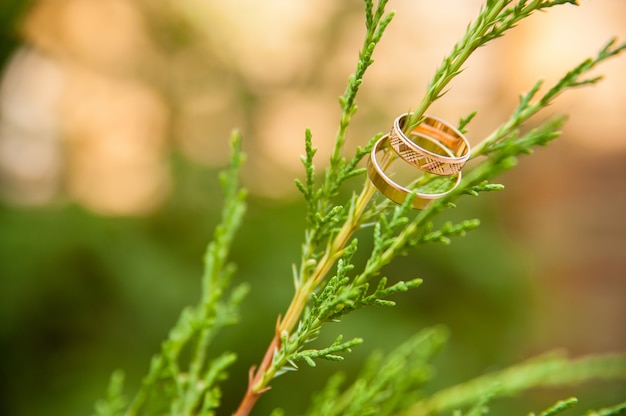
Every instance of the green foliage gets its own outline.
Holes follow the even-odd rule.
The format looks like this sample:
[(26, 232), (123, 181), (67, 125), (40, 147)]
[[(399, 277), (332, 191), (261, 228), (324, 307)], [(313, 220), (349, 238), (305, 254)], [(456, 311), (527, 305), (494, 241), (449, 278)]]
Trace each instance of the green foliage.
[(97, 416), (113, 416), (122, 414), (127, 405), (127, 401), (123, 395), (124, 375), (119, 369), (112, 374), (107, 391), (106, 399), (97, 401), (95, 405), (95, 412)]
[(344, 378), (341, 374), (330, 379), (323, 391), (314, 396), (311, 407), (305, 413), (312, 416), (317, 415), (329, 416), (338, 415), (391, 415), (404, 408), (413, 400), (420, 387), (430, 380), (433, 374), (429, 361), (441, 348), (447, 338), (447, 331), (443, 328), (439, 327), (425, 330), (415, 335), (389, 354), (376, 353), (372, 355), (355, 381), (351, 385), (341, 390)]
[(487, 395), (492, 398), (510, 396), (534, 387), (551, 386), (574, 384), (593, 379), (621, 379), (626, 377), (626, 354), (599, 356), (591, 356), (575, 359), (569, 359), (562, 353), (550, 353), (527, 361), (501, 371), (485, 375), (440, 391), (423, 400), (417, 401), (404, 414), (417, 416), (435, 414), (473, 404), (481, 400)]
[(577, 0), (533, 0), (529, 1), (525, 0), (517, 2), (509, 0), (488, 1), (486, 5), (482, 7), (475, 21), (469, 25), (464, 35), (453, 48), (451, 52), (444, 60), (429, 83), (427, 91), (417, 108), (408, 119), (405, 126), (406, 131), (412, 130), (420, 123), (420, 119), (428, 107), (436, 100), (446, 93), (445, 89), (449, 82), (461, 72), (464, 64), (472, 53), (478, 48), (485, 45), (493, 39), (503, 36), (506, 31), (514, 27), (522, 20), (528, 17), (535, 11), (542, 11), (551, 7), (567, 3), (577, 5)]
[[(381, 135), (375, 135), (364, 148), (357, 148), (349, 159), (343, 155), (347, 129), (356, 110), (356, 97), (377, 45), (394, 15), (385, 11), (387, 0), (365, 0), (365, 37), (354, 74), (350, 76), (344, 95), (340, 99), (341, 113), (335, 143), (323, 177), (318, 177), (314, 161), (316, 151), (310, 129), (305, 132), (304, 180), (295, 181), (306, 202), (306, 226), (299, 265), (293, 265), (294, 296), (285, 314), (279, 317), (272, 340), (261, 363), (251, 370), (248, 387), (236, 415), (247, 415), (275, 377), (296, 369), (301, 361), (315, 368), (319, 359), (338, 361), (364, 340), (359, 337), (346, 341), (340, 335), (328, 347), (308, 348), (328, 322), (339, 322), (345, 315), (369, 306), (394, 306), (391, 296), (418, 287), (422, 279), (394, 282), (378, 275), (397, 257), (426, 244), (450, 244), (453, 237), (461, 237), (481, 224), (478, 218), (436, 225), (437, 216), (466, 197), (504, 188), (489, 181), (516, 165), (519, 156), (531, 153), (537, 146), (545, 146), (559, 136), (565, 117), (558, 117), (545, 121), (532, 130), (522, 131), (523, 124), (567, 89), (596, 83), (600, 78), (583, 78), (597, 64), (624, 51), (626, 45), (610, 41), (595, 57), (583, 61), (538, 98), (542, 83), (538, 82), (521, 99), (507, 121), (474, 148), (472, 156), (477, 162), (465, 171), (460, 186), (419, 212), (410, 209), (416, 190), (431, 190), (449, 186), (450, 179), (427, 175), (413, 184), (414, 191), (401, 206), (382, 198), (375, 199), (376, 189), (366, 180), (360, 193), (340, 202), (336, 201), (347, 179), (365, 173), (359, 164)], [(421, 331), (388, 355), (374, 354), (353, 383), (344, 388), (345, 375), (331, 377), (322, 392), (315, 396), (307, 415), (425, 415), (451, 411), (456, 415), (483, 415), (490, 400), (540, 386), (571, 384), (595, 378), (626, 379), (626, 356), (622, 355), (570, 359), (558, 354), (547, 355), (428, 395), (423, 388), (433, 375), (430, 360), (443, 345), (447, 334), (441, 327)], [(185, 309), (153, 362), (140, 390), (127, 408), (122, 395), (122, 376), (114, 375), (106, 400), (97, 402), (97, 415), (139, 414), (210, 415), (220, 406), (220, 385), (236, 355), (226, 352), (209, 359), (209, 347), (220, 328), (237, 322), (237, 308), (247, 289), (243, 285), (226, 294), (234, 269), (227, 261), (234, 235), (242, 220), (245, 194), (238, 186), (237, 176), (243, 159), (239, 135), (233, 134), (233, 155), (229, 169), (221, 178), (225, 193), (222, 221), (205, 253), (201, 300), (197, 306)], [(448, 83), (461, 72), (464, 64), (476, 49), (501, 36), (534, 12), (560, 5), (577, 3), (571, 0), (488, 0), (466, 32), (436, 71), (426, 94), (406, 124), (407, 130), (415, 127), (428, 107), (445, 93)], [(359, 229), (371, 230), (373, 245), (363, 265), (351, 261), (360, 244), (353, 235)], [(571, 398), (540, 413), (545, 416), (555, 415), (576, 404)], [(589, 414), (619, 414), (624, 405)], [(458, 122), (463, 131), (475, 116), (475, 111)]]
[[(595, 58), (588, 58), (567, 73), (541, 97), (533, 102), (543, 84), (540, 80), (525, 94), (520, 96), (519, 104), (509, 119), (472, 150), (473, 157), (481, 155), (488, 155), (493, 152), (497, 152), (518, 141), (515, 136), (519, 134), (517, 128), (523, 123), (543, 108), (547, 107), (557, 96), (568, 89), (588, 85), (593, 85), (603, 78), (599, 76), (587, 79), (581, 78), (588, 72), (603, 61), (620, 53), (626, 48), (626, 43), (616, 46), (616, 40), (612, 38), (600, 51)], [(524, 143), (526, 151), (530, 151), (533, 143)], [(536, 144), (545, 145), (550, 140), (547, 140)], [(559, 125), (554, 127), (558, 129)]]
[(364, 169), (358, 167), (359, 162), (368, 154), (375, 141), (374, 139), (364, 148), (357, 148), (351, 160), (347, 160), (343, 155), (343, 150), (346, 139), (346, 132), (352, 117), (357, 111), (355, 100), (366, 70), (373, 62), (372, 55), (387, 26), (393, 17), (393, 13), (385, 14), (386, 0), (381, 0), (375, 8), (372, 0), (366, 0), (366, 31), (364, 43), (359, 55), (355, 73), (350, 76), (344, 95), (339, 99), (342, 110), (334, 147), (326, 170), (324, 182), (317, 188), (315, 184), (315, 168), (313, 159), (317, 150), (312, 143), (312, 133), (307, 129), (305, 137), (305, 155), (302, 159), (306, 174), (306, 185), (296, 178), (296, 185), (303, 194), (307, 202), (307, 218), (308, 222), (302, 256), (302, 266), (296, 277), (297, 285), (304, 284), (313, 270), (310, 266), (335, 249), (326, 245), (329, 240), (338, 233), (337, 225), (355, 215), (354, 211), (360, 208), (354, 199), (347, 207), (333, 205), (331, 199), (336, 196), (342, 184), (349, 178), (364, 173)]
[[(429, 395), (425, 390), (434, 373), (430, 362), (446, 341), (447, 334), (444, 328), (431, 328), (415, 335), (386, 356), (379, 353), (373, 354), (361, 373), (352, 384), (344, 388), (345, 376), (338, 373), (328, 381), (324, 389), (315, 395), (306, 415), (379, 415), (418, 416), (441, 414), (450, 411), (459, 416), (474, 416), (486, 413), (489, 403), (496, 398), (510, 396), (531, 388), (572, 384), (593, 379), (613, 379), (626, 378), (626, 355), (589, 356), (570, 360), (563, 353), (557, 352), (537, 357), (512, 367), (485, 375), (444, 389)], [(541, 412), (540, 416), (553, 416), (579, 403), (576, 398), (561, 401)], [(598, 412), (617, 412), (626, 410), (623, 404)], [(588, 415), (620, 413), (592, 413)]]
[(393, 13), (385, 14), (385, 8), (388, 0), (380, 0), (374, 9), (373, 0), (365, 0), (366, 22), (366, 32), (363, 46), (360, 52), (356, 70), (354, 74), (350, 77), (344, 95), (339, 99), (342, 111), (339, 123), (339, 127), (335, 141), (335, 145), (328, 166), (319, 207), (321, 211), (329, 203), (328, 199), (334, 196), (345, 179), (359, 173), (354, 171), (358, 162), (367, 152), (357, 148), (354, 158), (347, 163), (342, 153), (346, 138), (346, 132), (352, 117), (357, 110), (355, 101), (359, 88), (363, 81), (363, 77), (366, 71), (373, 62), (372, 56), (375, 48), (393, 17)]
[(626, 414), (626, 402), (614, 406), (598, 410), (593, 410), (586, 413), (585, 412), (585, 416), (614, 416)]
[[(551, 416), (555, 415), (575, 406), (579, 401), (575, 398), (572, 398), (560, 401), (551, 407), (540, 413), (540, 416)], [(535, 413), (530, 413), (529, 416), (535, 416)]]
[(233, 289), (228, 296), (223, 296), (234, 272), (234, 266), (227, 263), (229, 251), (236, 231), (240, 225), (245, 211), (245, 193), (238, 185), (238, 174), (243, 161), (240, 135), (235, 131), (231, 137), (233, 151), (230, 168), (220, 176), (225, 195), (222, 214), (222, 222), (216, 227), (213, 239), (207, 248), (204, 258), (203, 290), (201, 299), (197, 307), (188, 307), (183, 310), (177, 322), (162, 345), (161, 352), (153, 357), (148, 374), (144, 379), (141, 387), (127, 408), (121, 395), (123, 382), (123, 376), (116, 372), (112, 377), (107, 398), (98, 402), (96, 408), (97, 415), (128, 415), (160, 413), (167, 412), (178, 415), (212, 415), (220, 403), (221, 394), (218, 385), (226, 376), (226, 369), (236, 360), (236, 355), (225, 351), (209, 361), (207, 354), (211, 341), (221, 328), (238, 323), (237, 308), (248, 290), (247, 285), (241, 285)]

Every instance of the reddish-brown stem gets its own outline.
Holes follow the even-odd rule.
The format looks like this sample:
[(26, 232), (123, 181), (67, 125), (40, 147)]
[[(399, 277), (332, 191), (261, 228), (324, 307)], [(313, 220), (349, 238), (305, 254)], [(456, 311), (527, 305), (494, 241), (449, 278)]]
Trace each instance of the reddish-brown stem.
[(264, 377), (272, 362), (275, 351), (281, 347), (280, 334), (284, 331), (289, 332), (295, 325), (302, 311), (311, 292), (310, 284), (302, 286), (296, 293), (289, 306), (285, 315), (285, 319), (278, 319), (274, 336), (265, 353), (262, 361), (256, 370), (253, 366), (250, 372), (248, 387), (239, 407), (233, 416), (247, 416), (262, 393), (270, 389), (264, 385)]
[(280, 339), (278, 331), (274, 336), (265, 354), (261, 363), (258, 368), (252, 367), (250, 370), (248, 385), (246, 392), (237, 410), (233, 415), (236, 416), (247, 416), (250, 412), (258, 399), (269, 387), (257, 391), (254, 388), (262, 379), (264, 373), (271, 364), (274, 352), (276, 349), (280, 348)]

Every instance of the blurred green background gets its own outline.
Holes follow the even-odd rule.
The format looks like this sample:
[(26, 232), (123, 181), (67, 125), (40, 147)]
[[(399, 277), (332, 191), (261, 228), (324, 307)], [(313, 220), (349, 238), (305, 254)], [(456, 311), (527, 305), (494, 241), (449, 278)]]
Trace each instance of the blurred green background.
[[(271, 336), (276, 316), (285, 310), (292, 294), (291, 263), (298, 262), (305, 208), (292, 182), (301, 172), (304, 128), (311, 128), (318, 147), (319, 171), (330, 150), (339, 115), (337, 100), (354, 68), (364, 28), (360, 1), (230, 2), (119, 0), (10, 0), (1, 4), (0, 173), (0, 415), (90, 415), (94, 400), (103, 396), (112, 369), (125, 369), (131, 395), (182, 307), (198, 301), (202, 254), (219, 218), (222, 197), (216, 173), (227, 163), (229, 131), (242, 129), (247, 160), (242, 179), (250, 194), (248, 213), (231, 255), (238, 268), (236, 282), (249, 282), (253, 290), (242, 307), (242, 325), (225, 330), (213, 350), (230, 349), (240, 357), (224, 387), (224, 414), (235, 408), (245, 388), (248, 367), (259, 361)], [(397, 260), (384, 271), (392, 279), (425, 278), (423, 287), (397, 297), (396, 309), (359, 311), (323, 333), (322, 343), (340, 334), (367, 340), (342, 363), (326, 363), (281, 377), (259, 403), (256, 414), (265, 414), (278, 405), (292, 415), (305, 408), (310, 393), (323, 385), (325, 376), (338, 369), (354, 374), (373, 348), (390, 349), (423, 327), (443, 323), (451, 329), (451, 343), (437, 361), (438, 375), (431, 388), (466, 379), (560, 346), (575, 355), (625, 350), (626, 213), (625, 58), (620, 57), (599, 68), (607, 79), (597, 86), (565, 95), (542, 116), (565, 112), (572, 116), (561, 140), (529, 157), (503, 179), (506, 191), (465, 199), (442, 219), (480, 218), (482, 227), (447, 247), (426, 247)], [(452, 121), (478, 109), (467, 136), (474, 144), (506, 118), (520, 94), (541, 77), (551, 83), (614, 36), (626, 39), (626, 3), (609, 0), (564, 7), (534, 17), (469, 60), (467, 69), (430, 111)], [(431, 73), (477, 11), (480, 1), (405, 2), (389, 2), (398, 13), (375, 55), (376, 62), (365, 79), (347, 148), (362, 144), (417, 102)], [(597, 384), (591, 389), (542, 392), (509, 402), (519, 415), (575, 393), (587, 400), (582, 407), (609, 405), (624, 398), (625, 384)], [(363, 249), (356, 257), (361, 263), (369, 243), (368, 229), (358, 233)], [(362, 177), (349, 182), (345, 195), (361, 186)]]

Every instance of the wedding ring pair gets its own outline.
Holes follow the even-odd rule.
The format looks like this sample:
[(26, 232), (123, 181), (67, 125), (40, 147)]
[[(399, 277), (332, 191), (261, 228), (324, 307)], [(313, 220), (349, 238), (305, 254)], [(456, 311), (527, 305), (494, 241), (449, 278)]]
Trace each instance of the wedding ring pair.
[[(470, 154), (469, 142), (460, 131), (445, 121), (428, 115), (424, 115), (420, 124), (408, 132), (404, 131), (406, 122), (411, 113), (406, 113), (395, 119), (391, 131), (377, 141), (372, 149), (368, 164), (368, 174), (371, 181), (384, 196), (401, 205), (412, 191), (395, 182), (385, 170), (396, 156), (409, 165), (422, 171), (439, 176), (448, 185), (447, 189), (441, 190), (437, 189), (432, 193), (417, 192), (411, 204), (416, 209), (424, 209), (432, 200), (440, 198), (452, 191), (460, 183), (462, 175), (461, 170), (469, 158)], [(455, 180), (450, 188), (449, 183), (451, 179)], [(378, 158), (381, 153), (383, 158)]]

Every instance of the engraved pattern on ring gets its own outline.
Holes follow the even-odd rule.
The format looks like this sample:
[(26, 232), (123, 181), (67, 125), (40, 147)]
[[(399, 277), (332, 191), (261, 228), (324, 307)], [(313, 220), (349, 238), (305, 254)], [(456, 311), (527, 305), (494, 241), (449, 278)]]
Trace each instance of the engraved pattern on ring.
[(445, 163), (435, 159), (425, 154), (417, 152), (406, 145), (405, 141), (398, 136), (394, 127), (390, 133), (389, 143), (395, 152), (404, 160), (424, 171), (447, 176), (456, 174), (460, 171), (461, 165), (457, 164)]
[[(409, 113), (405, 113), (395, 120), (389, 135), (389, 143), (393, 150), (405, 161), (418, 169), (440, 175), (447, 176), (454, 175), (460, 172), (469, 157), (469, 144), (461, 132), (442, 120), (426, 115), (423, 121), (408, 135), (401, 130)], [(418, 136), (422, 139), (429, 141), (445, 151), (448, 155), (436, 154), (423, 148), (412, 140), (410, 136)]]

